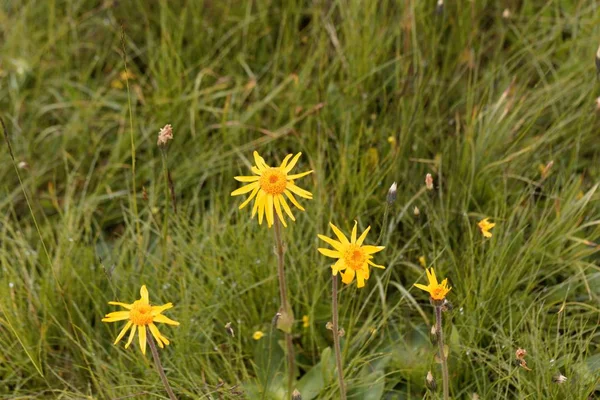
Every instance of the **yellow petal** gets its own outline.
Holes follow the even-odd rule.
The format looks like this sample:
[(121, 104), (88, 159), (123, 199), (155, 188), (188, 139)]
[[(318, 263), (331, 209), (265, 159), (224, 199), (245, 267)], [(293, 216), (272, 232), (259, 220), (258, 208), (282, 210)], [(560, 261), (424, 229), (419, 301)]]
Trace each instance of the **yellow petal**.
[(255, 196), (258, 192), (260, 188), (258, 185), (250, 194), (248, 198), (239, 206), (239, 209), (241, 209), (245, 207)]
[(343, 259), (339, 259), (336, 263), (331, 266), (333, 275), (336, 276), (339, 271), (342, 271), (346, 269), (347, 267)]
[(256, 213), (259, 209), (260, 199), (264, 194), (264, 192), (263, 191), (259, 191), (257, 195), (256, 200), (253, 207), (251, 218), (255, 218), (254, 217)]
[(265, 192), (261, 190), (258, 195), (258, 197), (257, 201), (259, 202), (258, 207), (258, 219), (259, 225), (262, 225), (263, 218), (265, 213), (266, 197), (268, 196)]
[(353, 280), (355, 275), (355, 273), (354, 269), (350, 268), (348, 268), (344, 271), (346, 272), (341, 272), (342, 280), (342, 282), (346, 284), (350, 284)]
[(487, 238), (491, 238), (492, 237), (492, 233), (487, 231), (482, 231), (483, 236)]
[(293, 221), (295, 221), (295, 218), (292, 212), (283, 195), (279, 193), (278, 197), (280, 202), (283, 207), (283, 208), (286, 213), (290, 218)]
[(160, 348), (164, 348), (161, 335), (156, 326), (152, 323), (148, 325), (150, 329), (150, 331), (152, 335), (156, 340), (155, 340), (159, 346)]
[(430, 287), (425, 285), (415, 283), (414, 286), (418, 288), (427, 292), (430, 292)]
[(357, 287), (360, 288), (364, 287), (365, 283), (365, 274), (363, 270), (357, 270), (356, 273), (357, 283)]
[(335, 240), (324, 235), (318, 235), (319, 240), (320, 239), (331, 245), (336, 250), (341, 252), (344, 251), (345, 247), (343, 244)]
[(141, 301), (145, 303), (145, 304), (149, 304), (149, 294), (147, 289), (145, 285), (142, 285), (141, 290), (140, 288)]
[(328, 249), (322, 248), (318, 248), (318, 251), (322, 254), (328, 257), (335, 258), (341, 258), (342, 256), (340, 252)]
[(295, 206), (300, 210), (302, 211), (306, 211), (305, 210), (297, 201), (293, 195), (288, 189), (284, 190), (284, 193), (294, 205)]
[(285, 170), (286, 173), (289, 173), (293, 168), (302, 154), (301, 152), (297, 154), (286, 167)]
[(257, 151), (254, 151), (253, 154), (256, 165), (260, 171), (263, 171), (264, 169), (268, 169), (269, 167), (264, 160), (258, 153)]
[(257, 187), (259, 187), (259, 182), (254, 182), (237, 189), (231, 193), (231, 196), (235, 196), (247, 193), (253, 190)]
[(330, 226), (341, 243), (346, 245), (350, 243), (348, 240), (348, 239), (337, 226), (330, 222)]
[(128, 321), (119, 334), (113, 344), (116, 345), (122, 338), (129, 329), (133, 324), (131, 321)]
[(168, 303), (161, 306), (152, 306), (151, 311), (151, 315), (154, 316), (159, 314), (168, 309), (172, 308), (173, 306), (173, 304), (172, 303)]
[(266, 214), (267, 222), (269, 227), (273, 226), (274, 220), (274, 210), (273, 199), (273, 195), (269, 194), (267, 194)]
[(271, 196), (273, 197), (273, 201), (275, 208), (276, 213), (279, 219), (285, 228), (287, 225), (284, 219), (282, 209), (281, 211), (281, 207), (279, 199), (279, 195), (275, 195), (277, 196)]
[(131, 329), (129, 337), (127, 342), (125, 346), (126, 350), (130, 345), (135, 335), (137, 329), (137, 325), (133, 325)]
[(433, 268), (433, 267), (428, 270), (430, 270), (429, 281), (431, 286), (437, 286), (438, 284), (438, 283), (435, 272)]
[(180, 325), (180, 323), (169, 318), (161, 314), (153, 318), (154, 322), (158, 322), (176, 326)]
[(290, 182), (289, 181), (286, 187), (287, 189), (301, 197), (308, 199), (312, 199), (312, 197), (313, 197), (311, 193), (303, 189), (302, 189), (295, 185)]
[(315, 171), (311, 170), (309, 171), (297, 174), (292, 175), (288, 175), (287, 178), (289, 180), (295, 180), (303, 177)]
[(255, 182), (259, 180), (260, 178), (260, 176), (238, 176), (234, 177), (234, 179), (240, 182)]
[(130, 311), (120, 311), (116, 312), (113, 312), (105, 315), (105, 316), (102, 320), (102, 322), (114, 322), (129, 319), (130, 315)]
[(385, 266), (376, 264), (369, 260), (368, 259), (368, 264), (374, 267), (382, 269), (385, 269)]
[(138, 335), (140, 348), (143, 354), (145, 355), (146, 351), (146, 345), (147, 341), (146, 334), (146, 327), (144, 326), (140, 326), (139, 329), (139, 333)]
[(352, 244), (356, 243), (357, 233), (357, 221), (354, 221), (355, 223), (352, 230), (351, 234), (351, 238), (350, 240)]
[(280, 167), (280, 169), (285, 170), (286, 167), (289, 160), (293, 155), (294, 154), (288, 154), (284, 159), (281, 164)]
[(356, 243), (357, 245), (361, 246), (365, 239), (370, 229), (370, 226), (368, 226), (365, 230), (360, 236), (357, 240)]
[(362, 246), (361, 249), (362, 251), (363, 249), (364, 253), (368, 255), (376, 253), (381, 251), (386, 247), (382, 246), (373, 246), (370, 245), (366, 246)]
[(129, 310), (133, 307), (133, 304), (122, 303), (122, 302), (109, 301), (108, 304), (113, 305), (118, 305), (125, 308)]

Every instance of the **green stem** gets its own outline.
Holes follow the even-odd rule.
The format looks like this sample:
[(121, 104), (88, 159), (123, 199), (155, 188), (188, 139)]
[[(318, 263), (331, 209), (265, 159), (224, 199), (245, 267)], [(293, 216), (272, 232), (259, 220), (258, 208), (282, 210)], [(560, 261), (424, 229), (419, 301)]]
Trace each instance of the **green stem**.
[[(288, 323), (292, 314), (290, 305), (287, 294), (287, 289), (285, 277), (284, 260), (285, 248), (283, 242), (280, 221), (275, 217), (274, 226), (275, 252), (277, 257), (278, 267), (278, 274), (282, 317), (285, 319), (285, 323)], [(295, 368), (294, 353), (291, 330), (290, 332), (285, 332), (284, 331), (287, 351), (288, 369), (288, 394), (287, 398), (291, 398), (293, 389), (294, 379), (294, 370)]]
[[(151, 350), (152, 354), (155, 364), (157, 370), (159, 374), (164, 387), (168, 395), (170, 400), (176, 400), (174, 393), (167, 379), (164, 369), (160, 360), (159, 356), (154, 339), (150, 331), (147, 329), (147, 341)], [(146, 329), (146, 327), (143, 328)]]
[(332, 276), (332, 311), (333, 317), (332, 327), (334, 344), (336, 361), (338, 379), (340, 390), (340, 400), (346, 400), (346, 389), (344, 381), (341, 351), (339, 330), (338, 321), (338, 280), (337, 276)]
[(161, 147), (160, 151), (161, 153), (163, 171), (165, 183), (165, 204), (164, 217), (162, 231), (163, 253), (163, 261), (166, 265), (168, 252), (167, 248), (168, 244), (168, 234), (169, 212), (169, 200), (170, 196), (169, 189), (169, 175), (166, 150)]
[(442, 327), (442, 305), (435, 305), (436, 327), (438, 338), (438, 346), (439, 356), (441, 361), (443, 380), (443, 396), (444, 400), (449, 400), (449, 376), (447, 363), (447, 359), (445, 355), (444, 346), (444, 337)]

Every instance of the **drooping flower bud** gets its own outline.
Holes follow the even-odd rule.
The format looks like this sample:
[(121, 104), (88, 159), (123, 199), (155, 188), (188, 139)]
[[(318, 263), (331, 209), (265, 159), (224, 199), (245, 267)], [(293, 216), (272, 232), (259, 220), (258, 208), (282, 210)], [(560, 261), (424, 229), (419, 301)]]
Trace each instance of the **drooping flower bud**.
[(426, 387), (430, 390), (434, 392), (437, 390), (437, 384), (431, 372), (432, 371), (428, 371), (426, 377)]
[(397, 197), (397, 185), (395, 181), (390, 187), (387, 196), (387, 203), (390, 205), (392, 205), (395, 201)]
[(434, 189), (433, 182), (433, 178), (431, 174), (429, 172), (426, 176), (425, 182), (426, 184), (426, 189), (428, 190), (432, 190)]

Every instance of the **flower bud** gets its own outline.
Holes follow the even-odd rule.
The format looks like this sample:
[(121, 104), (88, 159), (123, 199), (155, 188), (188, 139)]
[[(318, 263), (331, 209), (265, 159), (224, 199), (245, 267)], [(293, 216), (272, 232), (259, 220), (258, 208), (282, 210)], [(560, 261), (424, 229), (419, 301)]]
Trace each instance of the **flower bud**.
[(302, 400), (302, 397), (300, 392), (296, 389), (295, 389), (292, 394), (292, 400)]
[(434, 392), (437, 390), (437, 384), (430, 370), (427, 374), (426, 377), (426, 387), (430, 390)]
[(224, 327), (227, 332), (231, 337), (235, 337), (234, 330), (233, 330), (231, 322), (228, 322)]
[(167, 124), (159, 131), (157, 145), (160, 147), (166, 147), (169, 141), (173, 139), (172, 125), (168, 124)]
[(431, 174), (429, 172), (426, 176), (425, 182), (426, 184), (426, 189), (429, 190), (433, 190), (434, 186), (433, 185), (433, 178)]
[(567, 381), (567, 377), (560, 373), (552, 378), (555, 383), (561, 384), (565, 383)]
[(415, 206), (413, 211), (414, 215), (414, 216), (418, 216), (420, 215), (420, 211), (418, 207), (416, 206)]
[(438, 335), (436, 325), (432, 325), (429, 336), (430, 340), (430, 341), (433, 345), (437, 345), (438, 343)]
[(595, 61), (596, 63), (597, 73), (600, 74), (600, 47), (599, 47), (596, 54)]
[(397, 184), (395, 181), (390, 187), (387, 196), (387, 202), (390, 206), (391, 205), (395, 202), (397, 195)]

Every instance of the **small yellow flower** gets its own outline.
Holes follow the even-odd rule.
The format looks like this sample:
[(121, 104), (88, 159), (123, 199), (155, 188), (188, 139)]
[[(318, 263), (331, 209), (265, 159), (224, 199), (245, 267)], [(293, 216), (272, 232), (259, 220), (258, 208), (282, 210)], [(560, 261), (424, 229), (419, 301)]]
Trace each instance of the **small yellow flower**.
[(495, 223), (491, 223), (489, 222), (489, 218), (486, 218), (478, 222), (478, 225), (484, 237), (488, 238), (492, 238), (492, 233), (489, 231), (496, 225)]
[(426, 271), (429, 284), (427, 286), (425, 285), (415, 283), (414, 286), (418, 288), (428, 292), (433, 300), (443, 300), (451, 288), (447, 287), (447, 279), (445, 279), (440, 283), (438, 283), (434, 270), (431, 268)]
[(131, 304), (111, 301), (109, 304), (124, 307), (128, 311), (119, 311), (106, 314), (101, 322), (112, 322), (129, 320), (117, 337), (114, 343), (116, 345), (131, 327), (131, 331), (127, 342), (124, 348), (128, 348), (132, 341), (137, 330), (139, 333), (139, 345), (143, 354), (145, 355), (147, 338), (146, 337), (148, 328), (161, 348), (170, 344), (169, 340), (161, 334), (154, 323), (157, 322), (177, 326), (179, 323), (161, 314), (164, 311), (173, 307), (173, 303), (168, 303), (161, 306), (150, 306), (148, 290), (144, 284), (140, 290), (141, 299), (135, 301)]
[(238, 176), (234, 178), (239, 182), (252, 182), (232, 192), (231, 197), (251, 192), (249, 197), (240, 205), (239, 209), (245, 207), (252, 199), (256, 198), (252, 212), (252, 219), (258, 211), (258, 221), (261, 225), (265, 215), (269, 228), (274, 224), (274, 210), (282, 224), (286, 227), (282, 209), (292, 221), (296, 221), (284, 196), (285, 195), (294, 206), (304, 212), (304, 208), (297, 202), (294, 194), (307, 199), (312, 199), (311, 193), (295, 185), (294, 180), (301, 178), (313, 172), (313, 170), (297, 174), (288, 175), (296, 164), (302, 153), (298, 153), (290, 162), (291, 154), (287, 155), (279, 167), (269, 167), (263, 158), (255, 150), (254, 158), (256, 165), (251, 168), (255, 176)]
[(338, 258), (338, 262), (331, 266), (333, 276), (337, 275), (338, 271), (346, 271), (341, 273), (343, 283), (348, 284), (352, 283), (356, 274), (358, 288), (362, 288), (369, 277), (369, 265), (378, 268), (385, 269), (385, 266), (375, 264), (370, 260), (374, 257), (371, 255), (384, 249), (383, 246), (362, 246), (370, 227), (368, 227), (357, 240), (357, 226), (356, 221), (352, 231), (350, 242), (340, 229), (331, 223), (330, 225), (339, 241), (333, 239), (323, 235), (318, 235), (319, 238), (332, 246), (335, 250), (322, 248), (318, 248), (319, 252), (328, 257), (334, 258)]
[(420, 265), (424, 268), (426, 268), (426, 260), (425, 256), (420, 256), (418, 260), (419, 260)]
[(308, 328), (310, 325), (310, 320), (308, 315), (304, 315), (302, 318), (304, 328)]
[(257, 341), (261, 339), (264, 335), (265, 334), (261, 331), (256, 331), (252, 336), (253, 339)]

